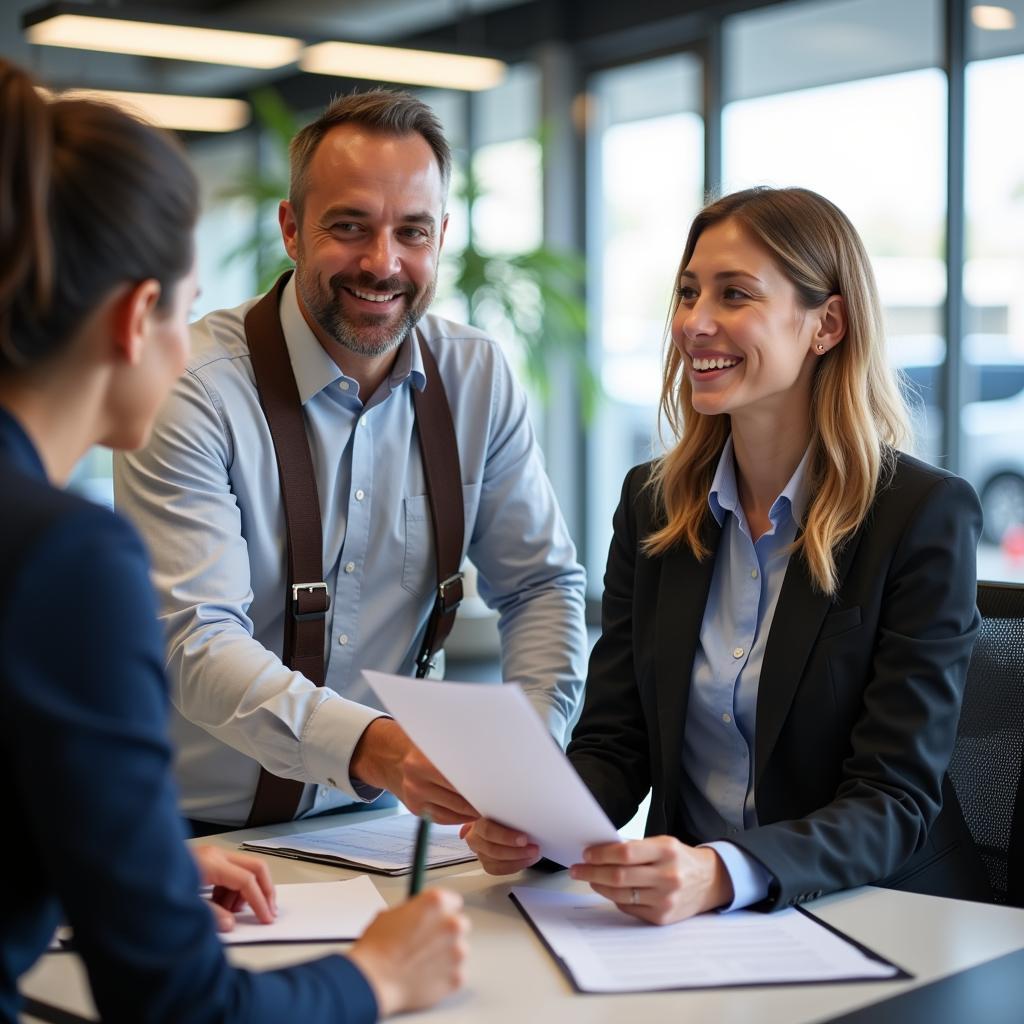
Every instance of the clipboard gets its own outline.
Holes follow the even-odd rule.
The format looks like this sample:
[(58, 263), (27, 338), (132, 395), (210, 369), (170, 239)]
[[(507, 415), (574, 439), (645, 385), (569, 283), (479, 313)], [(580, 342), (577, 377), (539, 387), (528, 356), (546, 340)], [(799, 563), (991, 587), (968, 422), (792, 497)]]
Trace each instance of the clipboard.
[[(565, 976), (576, 993), (587, 995), (604, 995), (620, 993), (639, 994), (645, 992), (696, 991), (731, 988), (781, 987), (826, 984), (876, 983), (882, 981), (904, 981), (912, 979), (912, 975), (904, 969), (803, 908), (791, 908), (795, 913), (858, 952), (870, 963), (886, 968), (886, 973), (846, 973), (825, 977), (794, 977), (748, 980), (737, 979), (697, 982), (690, 980), (673, 983), (669, 981), (644, 987), (633, 985), (595, 988), (582, 983), (572, 962), (555, 947), (550, 937), (530, 912), (523, 901), (514, 890), (509, 893), (509, 898)], [(608, 906), (612, 906), (594, 894), (572, 894), (573, 899), (595, 899)], [(649, 935), (657, 934), (658, 926), (643, 926), (651, 929)], [(624, 923), (634, 920), (623, 915)], [(769, 915), (758, 915), (766, 920), (770, 919)]]

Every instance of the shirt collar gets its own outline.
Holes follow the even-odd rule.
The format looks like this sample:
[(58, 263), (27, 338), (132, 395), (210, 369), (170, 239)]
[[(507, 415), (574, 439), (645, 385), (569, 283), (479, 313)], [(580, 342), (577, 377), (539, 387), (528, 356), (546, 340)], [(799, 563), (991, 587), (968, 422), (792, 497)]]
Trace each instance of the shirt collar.
[[(708, 496), (709, 507), (718, 525), (722, 527), (727, 511), (738, 516), (740, 511), (737, 485), (733, 442), (730, 434), (721, 453)], [(768, 516), (776, 529), (787, 510), (797, 523), (802, 525), (808, 499), (806, 478), (810, 461), (811, 445), (808, 446), (800, 462), (784, 488), (773, 503)]]
[(392, 392), (408, 379), (412, 386), (422, 391), (425, 385), (426, 377), (419, 341), (419, 326), (408, 333), (400, 346), (388, 380), (389, 386)]
[[(347, 377), (323, 348), (306, 321), (299, 307), (294, 272), (283, 289), (280, 304), (280, 320), (300, 398), (303, 405), (320, 392), (341, 379), (347, 380), (354, 386), (356, 381)], [(400, 346), (388, 380), (392, 392), (408, 379), (421, 391), (425, 382), (425, 373), (417, 339), (418, 329), (409, 333)], [(360, 396), (365, 403), (372, 396)]]
[(343, 377), (341, 370), (324, 350), (306, 321), (298, 305), (294, 272), (282, 291), (280, 305), (280, 320), (300, 399), (303, 405), (322, 390)]
[(21, 472), (44, 481), (48, 479), (44, 465), (34, 445), (22, 426), (6, 409), (0, 406), (0, 454), (4, 455)]

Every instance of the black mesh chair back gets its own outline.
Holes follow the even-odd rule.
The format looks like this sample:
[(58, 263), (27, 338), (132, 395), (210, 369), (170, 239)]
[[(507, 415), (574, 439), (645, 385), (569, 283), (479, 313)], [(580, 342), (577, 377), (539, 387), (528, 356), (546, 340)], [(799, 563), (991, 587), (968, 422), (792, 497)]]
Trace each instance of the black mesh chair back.
[(1024, 785), (1021, 778), (1024, 759), (1024, 585), (978, 582), (978, 597), (981, 625), (971, 659), (956, 742), (948, 771), (969, 829), (988, 872), (995, 902), (1024, 906)]

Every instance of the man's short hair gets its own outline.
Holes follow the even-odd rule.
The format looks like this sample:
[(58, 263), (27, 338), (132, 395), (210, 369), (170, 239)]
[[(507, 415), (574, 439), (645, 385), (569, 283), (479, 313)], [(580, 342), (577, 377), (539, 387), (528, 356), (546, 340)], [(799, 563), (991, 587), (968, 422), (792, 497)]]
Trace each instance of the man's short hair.
[(429, 106), (408, 91), (376, 89), (335, 98), (318, 118), (300, 130), (290, 143), (290, 182), (289, 199), (300, 221), (308, 186), (308, 169), (318, 145), (331, 129), (341, 124), (354, 124), (379, 133), (397, 136), (418, 134), (430, 145), (438, 164), (442, 179), (443, 195), (447, 196), (451, 173), (451, 151), (439, 119)]

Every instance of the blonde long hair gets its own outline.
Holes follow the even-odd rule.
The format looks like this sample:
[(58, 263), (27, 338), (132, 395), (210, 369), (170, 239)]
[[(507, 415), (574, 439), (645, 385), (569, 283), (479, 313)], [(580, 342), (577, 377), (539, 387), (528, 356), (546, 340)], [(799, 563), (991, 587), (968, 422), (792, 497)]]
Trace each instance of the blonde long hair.
[[(808, 189), (758, 187), (727, 195), (705, 207), (691, 225), (678, 273), (688, 266), (700, 235), (709, 227), (732, 218), (763, 246), (793, 285), (804, 309), (815, 308), (836, 293), (844, 298), (848, 323), (845, 338), (817, 361), (811, 396), (811, 456), (807, 483), (810, 496), (802, 531), (793, 548), (804, 556), (814, 585), (829, 596), (837, 592), (837, 553), (865, 519), (880, 484), (892, 475), (897, 448), (908, 436), (906, 411), (894, 374), (885, 357), (881, 309), (871, 265), (861, 239), (847, 217), (833, 203)], [(706, 516), (710, 515), (707, 498), (718, 461), (731, 429), (728, 416), (699, 414), (692, 405), (692, 389), (681, 354), (667, 338), (660, 411), (676, 439), (673, 448), (656, 461), (650, 482), (665, 525), (644, 539), (644, 551), (655, 556), (682, 542), (701, 560), (711, 553), (700, 537)], [(669, 324), (676, 313), (678, 294), (670, 305)]]

